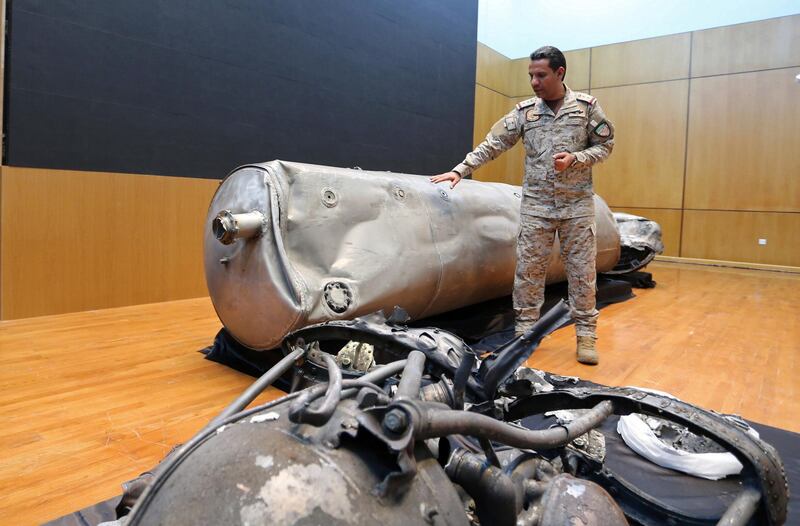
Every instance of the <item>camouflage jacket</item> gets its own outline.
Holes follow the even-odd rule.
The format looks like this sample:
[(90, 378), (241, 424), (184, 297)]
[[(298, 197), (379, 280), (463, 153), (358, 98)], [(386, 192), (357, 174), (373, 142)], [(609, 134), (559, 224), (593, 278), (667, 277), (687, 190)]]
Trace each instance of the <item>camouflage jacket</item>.
[[(486, 139), (467, 155), (464, 161), (453, 169), (464, 177), (513, 146), (522, 138), (526, 153), (521, 214), (552, 218), (568, 218), (594, 215), (591, 165), (606, 159), (612, 151), (614, 140), (614, 127), (606, 118), (596, 99), (590, 95), (571, 91), (567, 86), (562, 106), (556, 116), (543, 100), (536, 97), (518, 103), (514, 109), (493, 125)], [(571, 152), (577, 157), (575, 163), (560, 173), (555, 171), (553, 155), (560, 152)]]

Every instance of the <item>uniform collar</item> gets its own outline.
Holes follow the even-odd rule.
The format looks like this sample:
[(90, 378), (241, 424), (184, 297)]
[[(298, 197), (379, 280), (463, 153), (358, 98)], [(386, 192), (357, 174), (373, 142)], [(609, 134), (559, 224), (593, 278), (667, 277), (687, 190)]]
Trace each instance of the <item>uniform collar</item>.
[(559, 116), (565, 113), (572, 112), (579, 108), (575, 94), (566, 84), (564, 84), (565, 92), (564, 99), (561, 107), (556, 115), (542, 98), (539, 98), (535, 106), (536, 113), (542, 115), (551, 115), (555, 117)]
[(560, 109), (559, 110), (559, 115), (566, 113), (571, 112), (578, 108), (577, 98), (572, 90), (564, 83), (565, 93), (564, 100)]

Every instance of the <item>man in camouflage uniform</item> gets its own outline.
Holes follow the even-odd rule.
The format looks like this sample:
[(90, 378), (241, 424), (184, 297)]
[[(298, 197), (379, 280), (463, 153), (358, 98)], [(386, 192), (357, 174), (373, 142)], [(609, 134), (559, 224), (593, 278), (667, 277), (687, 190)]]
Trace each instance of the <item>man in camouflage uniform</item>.
[(431, 177), (434, 183), (450, 181), (452, 188), (479, 167), (498, 156), (522, 139), (526, 151), (521, 212), (521, 225), (517, 248), (517, 263), (513, 295), (517, 335), (524, 333), (538, 320), (544, 297), (545, 276), (556, 232), (560, 243), (560, 254), (567, 272), (570, 311), (576, 324), (578, 362), (594, 365), (599, 362), (595, 344), (598, 312), (595, 305), (596, 263), (595, 219), (591, 167), (609, 156), (613, 147), (614, 131), (595, 98), (586, 94), (571, 91), (563, 82), (566, 71), (566, 62), (562, 53), (554, 47), (546, 46), (531, 53), (529, 68), (532, 88), (537, 96), (521, 102), (494, 125), (484, 141), (450, 172)]

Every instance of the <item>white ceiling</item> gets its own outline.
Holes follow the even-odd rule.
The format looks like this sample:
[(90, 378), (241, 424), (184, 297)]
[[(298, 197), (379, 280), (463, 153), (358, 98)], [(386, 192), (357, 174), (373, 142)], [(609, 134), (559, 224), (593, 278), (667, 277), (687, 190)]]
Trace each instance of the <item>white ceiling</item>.
[(479, 0), (478, 40), (509, 58), (521, 58), (527, 56), (535, 49), (543, 45), (553, 45), (564, 51), (734, 24), (800, 13), (800, 0)]

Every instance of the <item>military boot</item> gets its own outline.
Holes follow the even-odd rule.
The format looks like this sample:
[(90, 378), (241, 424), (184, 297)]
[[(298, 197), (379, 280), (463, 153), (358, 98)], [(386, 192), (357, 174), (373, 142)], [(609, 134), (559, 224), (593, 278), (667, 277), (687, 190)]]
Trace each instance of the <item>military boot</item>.
[(584, 364), (591, 365), (595, 365), (599, 363), (599, 358), (595, 343), (597, 338), (593, 336), (585, 336), (577, 335), (577, 361)]

